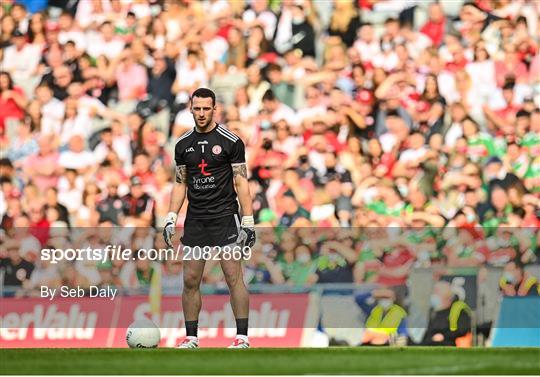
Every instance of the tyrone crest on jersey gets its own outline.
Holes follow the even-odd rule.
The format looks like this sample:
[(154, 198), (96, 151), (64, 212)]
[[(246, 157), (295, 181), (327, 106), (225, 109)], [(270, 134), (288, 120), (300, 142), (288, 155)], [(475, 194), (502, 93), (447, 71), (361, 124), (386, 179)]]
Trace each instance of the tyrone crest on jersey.
[(216, 155), (219, 155), (222, 151), (222, 149), (220, 145), (214, 145), (212, 148), (212, 153)]

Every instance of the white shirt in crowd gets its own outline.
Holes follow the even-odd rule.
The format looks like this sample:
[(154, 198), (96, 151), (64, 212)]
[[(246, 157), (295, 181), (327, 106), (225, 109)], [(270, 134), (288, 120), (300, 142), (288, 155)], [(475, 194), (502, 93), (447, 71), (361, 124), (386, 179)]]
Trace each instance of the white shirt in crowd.
[(50, 101), (43, 105), (41, 109), (42, 113), (41, 124), (41, 129), (42, 133), (47, 134), (53, 134), (58, 135), (61, 131), (61, 127), (64, 116), (65, 106), (63, 102), (54, 97)]
[(195, 124), (192, 113), (190, 112), (189, 108), (187, 108), (183, 110), (179, 112), (178, 112), (175, 118), (175, 125), (177, 125), (183, 128), (188, 129), (195, 127)]
[(58, 189), (58, 202), (66, 207), (71, 214), (76, 211), (82, 206), (82, 195), (85, 186), (85, 182), (83, 176), (77, 176), (73, 188), (69, 183), (68, 179), (63, 176), (62, 175), (59, 179), (57, 187)]
[(366, 42), (360, 39), (355, 42), (353, 46), (360, 54), (362, 61), (367, 62), (371, 62), (374, 56), (379, 55), (380, 51), (380, 44), (378, 40), (374, 40), (370, 42)]
[(98, 25), (106, 21), (107, 17), (113, 10), (109, 0), (100, 0), (103, 11), (100, 13), (98, 13), (94, 10), (93, 1), (79, 1), (76, 12), (75, 18), (80, 27), (84, 29), (88, 27), (94, 22)]
[(298, 124), (301, 124), (305, 119), (310, 118), (317, 116), (323, 116), (327, 113), (327, 109), (326, 106), (322, 105), (316, 105), (318, 106), (310, 107), (305, 107), (298, 110), (296, 114), (296, 117)]
[(66, 119), (61, 125), (60, 137), (60, 141), (61, 145), (67, 144), (72, 137), (76, 135), (80, 135), (86, 140), (90, 136), (91, 128), (91, 119), (87, 116), (82, 114), (78, 114), (75, 118), (70, 119)]
[(67, 169), (82, 169), (86, 168), (95, 164), (95, 158), (93, 153), (89, 151), (85, 150), (80, 152), (74, 152), (69, 150), (61, 153), (58, 161), (59, 165)]
[(219, 36), (217, 36), (209, 41), (203, 42), (202, 47), (204, 51), (206, 59), (205, 62), (208, 68), (213, 68), (216, 61), (223, 61), (223, 57), (226, 53), (228, 49), (228, 44), (226, 40)]
[(19, 80), (26, 80), (34, 76), (41, 57), (41, 52), (38, 45), (25, 44), (21, 50), (17, 50), (14, 45), (5, 48), (3, 60), (1, 65), (1, 69), (10, 73), (13, 79), (17, 84)]
[(115, 38), (109, 41), (105, 41), (100, 33), (92, 32), (87, 33), (87, 43), (88, 45), (86, 51), (89, 55), (95, 58), (101, 55), (105, 55), (109, 60), (113, 59), (119, 55), (124, 49), (124, 43), (121, 39)]
[(400, 162), (404, 163), (411, 162), (415, 161), (424, 156), (427, 152), (427, 148), (425, 147), (421, 147), (417, 149), (407, 149), (402, 152), (401, 153), (399, 159)]
[(271, 120), (274, 124), (275, 123), (283, 119), (287, 121), (291, 126), (297, 126), (298, 124), (298, 119), (296, 114), (294, 110), (288, 106), (282, 103), (280, 103), (277, 108), (271, 115)]

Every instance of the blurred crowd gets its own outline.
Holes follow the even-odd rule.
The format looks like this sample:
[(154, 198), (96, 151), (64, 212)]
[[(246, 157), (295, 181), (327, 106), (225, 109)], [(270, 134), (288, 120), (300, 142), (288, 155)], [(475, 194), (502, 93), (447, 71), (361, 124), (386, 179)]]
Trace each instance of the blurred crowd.
[[(245, 273), (247, 282), (307, 285), (319, 282), (372, 282), (388, 285), (403, 285), (411, 268), (438, 265), (478, 267), (486, 264), (521, 269), (524, 264), (538, 263), (540, 188), (540, 2), (532, 0), (488, 0), (439, 2), (384, 0), (245, 0), (78, 0), (7, 0), (0, 7), (0, 214), (3, 234), (0, 258), (6, 285), (33, 287), (45, 282), (148, 286), (154, 268), (163, 269), (163, 284), (181, 285), (181, 261), (159, 265), (144, 261), (121, 263), (67, 264), (59, 269), (39, 259), (39, 248), (74, 242), (71, 230), (82, 227), (94, 229), (87, 238), (95, 238), (115, 227), (138, 227), (128, 246), (137, 244), (139, 238), (155, 245), (162, 244), (158, 230), (167, 215), (173, 179), (175, 140), (195, 124), (189, 111), (189, 94), (198, 87), (208, 87), (217, 93), (217, 120), (243, 139), (246, 149), (256, 221), (263, 230)], [(218, 267), (208, 266), (205, 283), (222, 283)]]

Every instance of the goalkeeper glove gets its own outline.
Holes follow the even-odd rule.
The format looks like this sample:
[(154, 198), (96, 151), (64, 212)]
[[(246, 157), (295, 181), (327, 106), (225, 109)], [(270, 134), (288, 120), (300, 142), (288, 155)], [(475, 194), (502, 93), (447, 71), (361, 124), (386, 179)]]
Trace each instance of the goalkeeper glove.
[(256, 240), (256, 236), (254, 226), (254, 220), (253, 216), (244, 216), (242, 217), (240, 233), (237, 239), (237, 243), (243, 243), (243, 246), (246, 246), (250, 248), (254, 245)]
[(169, 248), (173, 248), (172, 240), (172, 236), (174, 236), (177, 219), (177, 214), (173, 212), (169, 212), (166, 218), (166, 222), (163, 231), (163, 236), (166, 243)]

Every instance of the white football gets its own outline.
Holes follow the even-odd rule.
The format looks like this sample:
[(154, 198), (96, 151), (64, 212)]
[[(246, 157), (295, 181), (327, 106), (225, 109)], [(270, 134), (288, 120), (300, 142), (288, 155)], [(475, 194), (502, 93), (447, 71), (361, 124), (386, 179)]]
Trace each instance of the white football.
[(160, 331), (158, 327), (152, 321), (148, 319), (143, 319), (141, 320), (137, 320), (132, 323), (127, 330), (126, 337), (127, 344), (131, 348), (156, 348), (160, 341)]

